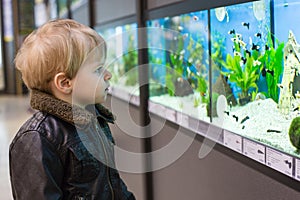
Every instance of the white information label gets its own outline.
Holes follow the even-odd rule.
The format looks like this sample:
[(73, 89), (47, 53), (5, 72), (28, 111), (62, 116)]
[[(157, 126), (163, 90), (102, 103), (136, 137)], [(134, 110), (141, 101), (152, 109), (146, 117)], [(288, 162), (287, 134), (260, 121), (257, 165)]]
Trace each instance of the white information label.
[(224, 145), (228, 147), (233, 150), (238, 151), (236, 152), (242, 153), (242, 137), (238, 135), (232, 133), (228, 131), (224, 130)]
[(283, 153), (267, 147), (266, 150), (266, 165), (274, 169), (291, 177), (292, 177), (293, 165), (293, 158)]
[(176, 112), (177, 118), (177, 124), (178, 124), (186, 128), (188, 128), (189, 124), (189, 117), (186, 115), (180, 112)]
[(166, 118), (166, 108), (162, 105), (155, 103), (152, 102), (151, 104), (149, 101), (149, 111), (150, 111), (155, 114), (164, 118)]
[(295, 178), (300, 181), (300, 159), (294, 159), (296, 160), (295, 165), (296, 165), (295, 168)]
[(265, 146), (254, 142), (250, 140), (246, 139), (243, 140), (243, 145), (244, 155), (262, 163), (265, 164)]
[(150, 112), (154, 113), (154, 108), (156, 104), (151, 101), (148, 101), (149, 111)]
[(173, 122), (176, 122), (176, 111), (172, 109), (168, 108), (165, 108), (166, 113), (165, 111), (166, 117), (167, 119)]

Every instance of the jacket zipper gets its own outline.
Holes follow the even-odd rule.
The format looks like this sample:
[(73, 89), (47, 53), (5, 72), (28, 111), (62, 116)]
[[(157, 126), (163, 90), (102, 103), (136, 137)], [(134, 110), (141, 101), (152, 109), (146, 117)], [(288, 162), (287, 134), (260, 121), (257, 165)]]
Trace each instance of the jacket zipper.
[[(103, 147), (106, 160), (107, 164), (106, 165), (106, 170), (108, 178), (107, 179), (111, 192), (112, 196), (112, 200), (114, 200), (114, 194), (112, 185), (110, 179), (109, 167), (107, 166), (109, 161), (108, 156), (106, 151), (105, 146), (102, 139), (100, 135), (99, 136), (100, 140)], [(101, 134), (99, 130), (98, 122), (96, 122), (96, 129), (98, 134)]]

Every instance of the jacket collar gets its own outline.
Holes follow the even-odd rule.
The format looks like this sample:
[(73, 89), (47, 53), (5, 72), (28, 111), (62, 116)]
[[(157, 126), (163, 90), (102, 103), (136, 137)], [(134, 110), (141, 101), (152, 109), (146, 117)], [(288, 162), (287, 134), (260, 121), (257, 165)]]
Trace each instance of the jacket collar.
[(115, 119), (114, 115), (106, 108), (100, 104), (90, 105), (85, 109), (56, 98), (52, 95), (36, 90), (31, 90), (31, 98), (30, 103), (32, 108), (37, 110), (51, 114), (58, 117), (67, 122), (78, 125), (86, 125), (93, 121), (91, 120), (96, 117), (101, 118), (108, 122), (113, 123)]

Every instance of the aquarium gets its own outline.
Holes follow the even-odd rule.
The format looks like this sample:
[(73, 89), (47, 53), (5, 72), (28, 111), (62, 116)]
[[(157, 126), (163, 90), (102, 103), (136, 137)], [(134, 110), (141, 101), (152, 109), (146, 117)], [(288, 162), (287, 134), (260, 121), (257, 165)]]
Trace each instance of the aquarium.
[(207, 114), (207, 110), (209, 99), (209, 67), (208, 34), (208, 11), (199, 11), (180, 15), (151, 20), (147, 22), (148, 34), (149, 76), (150, 102), (162, 105), (167, 108), (184, 113), (197, 119), (209, 122), (209, 117)]
[(225, 129), (262, 143), (300, 158), (299, 150), (300, 146), (300, 134), (298, 126), (300, 95), (299, 69), (300, 65), (300, 47), (297, 41), (297, 36), (300, 37), (300, 28), (296, 20), (300, 17), (299, 9), (300, 1), (280, 0), (273, 1), (263, 0), (212, 9), (210, 13), (211, 33), (211, 51), (212, 89), (211, 93), (212, 99), (212, 110), (211, 114), (212, 123)]
[(139, 92), (138, 75), (137, 38), (137, 27), (136, 23), (135, 23), (98, 30), (99, 34), (102, 35), (106, 42), (107, 46), (107, 53), (106, 66), (108, 70), (112, 73), (112, 77), (110, 81), (112, 90), (113, 93), (125, 100), (131, 100), (127, 99), (133, 96), (138, 96)]

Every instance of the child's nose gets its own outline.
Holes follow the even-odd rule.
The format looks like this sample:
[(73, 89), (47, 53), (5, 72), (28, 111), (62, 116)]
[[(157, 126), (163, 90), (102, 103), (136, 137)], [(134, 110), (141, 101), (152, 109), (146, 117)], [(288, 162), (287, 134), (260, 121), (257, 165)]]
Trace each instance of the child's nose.
[(104, 80), (106, 81), (110, 80), (112, 78), (112, 74), (107, 70), (105, 71)]

